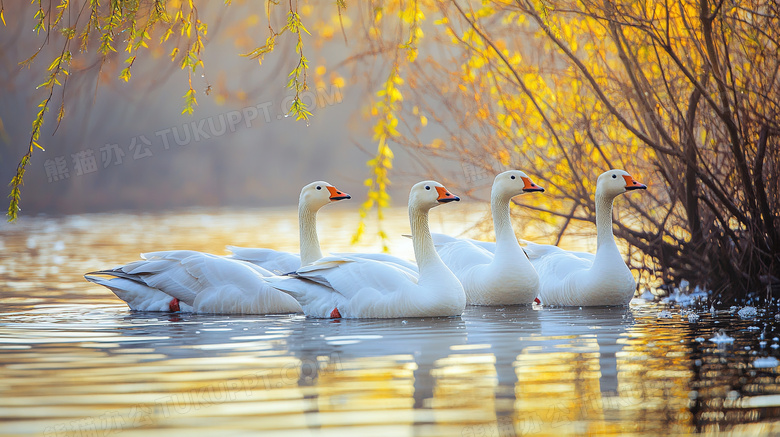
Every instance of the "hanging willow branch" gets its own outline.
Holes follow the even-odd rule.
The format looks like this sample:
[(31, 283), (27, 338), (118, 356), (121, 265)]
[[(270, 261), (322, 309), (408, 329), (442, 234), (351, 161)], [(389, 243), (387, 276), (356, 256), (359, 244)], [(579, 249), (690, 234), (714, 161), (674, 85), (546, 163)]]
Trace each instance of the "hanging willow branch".
[[(10, 183), (9, 205), (7, 215), (8, 221), (15, 221), (20, 210), (21, 190), (26, 170), (36, 148), (43, 149), (40, 143), (40, 137), (46, 114), (50, 109), (56, 86), (62, 88), (62, 97), (56, 119), (58, 127), (66, 115), (64, 95), (71, 64), (74, 57), (71, 47), (72, 41), (79, 39), (79, 50), (75, 56), (87, 56), (91, 37), (97, 36), (97, 51), (101, 59), (101, 66), (110, 57), (117, 57), (116, 36), (127, 31), (127, 44), (125, 50), (129, 55), (124, 62), (128, 65), (119, 72), (119, 80), (131, 80), (131, 68), (136, 61), (139, 48), (148, 48), (154, 31), (165, 29), (159, 43), (165, 44), (173, 34), (179, 33), (181, 39), (175, 42), (170, 59), (175, 62), (179, 56), (180, 46), (185, 45), (186, 49), (180, 58), (181, 69), (188, 69), (189, 88), (184, 97), (184, 113), (192, 114), (197, 103), (191, 77), (198, 67), (203, 67), (201, 54), (204, 47), (208, 26), (198, 19), (197, 9), (192, 0), (184, 2), (170, 15), (163, 0), (145, 1), (140, 0), (130, 1), (112, 0), (101, 6), (99, 0), (86, 0), (80, 5), (73, 5), (70, 0), (60, 0), (52, 12), (53, 1), (46, 9), (43, 0), (38, 0), (34, 2), (33, 29), (38, 34), (45, 32), (46, 38), (40, 47), (28, 58), (19, 64), (25, 67), (31, 67), (45, 46), (60, 33), (64, 39), (63, 47), (58, 56), (49, 63), (45, 80), (37, 87), (45, 92), (46, 96), (38, 105), (39, 109), (33, 122), (28, 146)], [(5, 25), (4, 6), (0, 0), (0, 20)], [(64, 23), (66, 11), (68, 17), (75, 16), (73, 22)], [(85, 12), (86, 21), (80, 26), (80, 19)]]

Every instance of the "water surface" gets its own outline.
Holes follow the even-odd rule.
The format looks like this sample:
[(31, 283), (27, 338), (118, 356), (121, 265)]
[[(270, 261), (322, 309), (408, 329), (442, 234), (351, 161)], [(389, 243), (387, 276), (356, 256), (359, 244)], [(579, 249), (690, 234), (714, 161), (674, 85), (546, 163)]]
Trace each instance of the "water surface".
[[(765, 358), (780, 356), (775, 314), (763, 312), (742, 320), (734, 311), (710, 312), (709, 303), (684, 309), (635, 299), (629, 308), (469, 307), (462, 317), (395, 320), (316, 320), (297, 315), (233, 316), (132, 312), (106, 289), (83, 281), (83, 272), (133, 261), (142, 250), (189, 249), (223, 253), (225, 244), (296, 249), (295, 210), (208, 212), (198, 211), (151, 215), (107, 214), (53, 218), (39, 217), (0, 227), (0, 432), (6, 435), (109, 435), (120, 434), (215, 435), (216, 431), (257, 435), (417, 435), (421, 436), (618, 435), (682, 435), (728, 431), (736, 434), (767, 435), (780, 432), (780, 380), (777, 363)], [(349, 245), (355, 214), (345, 210), (321, 214), (320, 230), (322, 246), (330, 251), (375, 250), (378, 242), (371, 240), (356, 248)], [(408, 232), (403, 210), (391, 211), (386, 230), (390, 236)], [(459, 233), (473, 217), (443, 223), (434, 217), (432, 229)], [(391, 239), (394, 253), (411, 257), (411, 246), (404, 238)], [(731, 344), (717, 344), (710, 340), (721, 331), (735, 340)], [(695, 324), (689, 321), (686, 311), (694, 311), (701, 317)]]

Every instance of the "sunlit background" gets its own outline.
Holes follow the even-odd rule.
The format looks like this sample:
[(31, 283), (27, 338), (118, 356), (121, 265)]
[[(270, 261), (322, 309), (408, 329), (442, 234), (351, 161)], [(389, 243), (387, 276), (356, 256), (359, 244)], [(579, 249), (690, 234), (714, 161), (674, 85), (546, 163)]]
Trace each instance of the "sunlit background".
[[(337, 9), (304, 7), (301, 12), (313, 26), (308, 48), (310, 61), (309, 90), (302, 97), (314, 113), (308, 123), (288, 116), (292, 95), (287, 88), (287, 73), (295, 63), (292, 41), (281, 39), (275, 51), (266, 56), (260, 69), (256, 60), (240, 56), (264, 42), (266, 29), (257, 23), (265, 20), (265, 11), (248, 2), (237, 2), (226, 8), (222, 3), (206, 2), (198, 8), (199, 17), (210, 25), (203, 55), (204, 67), (192, 75), (198, 104), (193, 115), (182, 114), (189, 76), (157, 44), (140, 51), (129, 83), (118, 78), (126, 55), (111, 56), (103, 65), (96, 55), (93, 62), (75, 61), (65, 87), (65, 118), (57, 125), (58, 104), (47, 113), (39, 144), (47, 151), (36, 150), (23, 186), (22, 214), (95, 212), (117, 210), (154, 211), (186, 207), (265, 206), (296, 205), (300, 187), (314, 180), (325, 180), (363, 200), (366, 194), (363, 180), (370, 176), (366, 164), (376, 149), (368, 113), (369, 98), (387, 73), (381, 60), (371, 66), (349, 59), (354, 53), (342, 37)], [(10, 181), (30, 139), (30, 125), (46, 92), (35, 87), (45, 79), (45, 65), (59, 53), (61, 46), (29, 31), (36, 6), (25, 2), (5, 2), (6, 26), (0, 26), (0, 180)], [(414, 182), (434, 176), (399, 148), (390, 190), (397, 205), (404, 205), (409, 188)], [(453, 163), (438, 169), (452, 178), (466, 180), (456, 156)], [(19, 65), (43, 44), (43, 49), (30, 69)], [(347, 30), (353, 23), (346, 15), (342, 22)], [(94, 168), (87, 163), (94, 156)], [(480, 183), (489, 186), (489, 177)]]

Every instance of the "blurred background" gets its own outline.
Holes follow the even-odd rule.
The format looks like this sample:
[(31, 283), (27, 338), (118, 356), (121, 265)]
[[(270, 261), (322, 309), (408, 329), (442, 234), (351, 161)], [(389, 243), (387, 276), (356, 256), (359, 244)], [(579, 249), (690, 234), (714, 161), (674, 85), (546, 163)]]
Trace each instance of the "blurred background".
[[(42, 213), (74, 213), (124, 210), (145, 211), (189, 207), (296, 205), (300, 188), (311, 181), (323, 179), (354, 195), (360, 201), (366, 197), (363, 180), (370, 176), (366, 163), (376, 152), (369, 111), (370, 100), (389, 72), (382, 57), (354, 58), (355, 43), (342, 34), (337, 8), (305, 6), (300, 10), (313, 35), (304, 40), (304, 50), (309, 60), (308, 91), (301, 96), (314, 113), (308, 123), (287, 117), (293, 94), (287, 88), (287, 75), (297, 62), (293, 38), (284, 35), (259, 67), (256, 60), (240, 56), (263, 44), (267, 35), (265, 10), (250, 2), (235, 2), (227, 8), (221, 1), (198, 4), (198, 17), (209, 26), (202, 57), (204, 65), (191, 76), (198, 104), (193, 115), (182, 114), (183, 96), (189, 88), (187, 71), (170, 61), (170, 47), (158, 45), (159, 35), (151, 36), (150, 49), (140, 48), (129, 83), (118, 78), (127, 56), (122, 34), (115, 36), (117, 51), (101, 62), (95, 46), (74, 55), (64, 94), (61, 87), (55, 87), (50, 111), (46, 115), (39, 143), (47, 151), (35, 150), (22, 187), (21, 216)], [(25, 2), (5, 2), (5, 26), (0, 26), (0, 180), (10, 181), (29, 142), (31, 123), (48, 91), (37, 85), (46, 79), (46, 66), (61, 52), (64, 39), (54, 31), (51, 37), (33, 32), (36, 6)], [(390, 191), (396, 206), (405, 204), (409, 185), (429, 176), (416, 158), (397, 147)], [(350, 15), (361, 14), (358, 4), (341, 17), (346, 32), (354, 25)], [(19, 65), (42, 47), (31, 68)], [(450, 165), (452, 177), (465, 177), (459, 165)], [(58, 127), (56, 118), (61, 100), (66, 114)]]

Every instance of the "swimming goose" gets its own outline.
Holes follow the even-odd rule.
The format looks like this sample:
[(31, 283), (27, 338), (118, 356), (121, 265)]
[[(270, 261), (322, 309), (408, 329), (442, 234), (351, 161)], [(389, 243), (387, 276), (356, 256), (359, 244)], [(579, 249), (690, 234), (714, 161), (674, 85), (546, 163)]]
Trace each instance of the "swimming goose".
[(540, 278), (540, 300), (547, 305), (576, 306), (592, 306), (625, 305), (630, 301), (636, 288), (634, 277), (624, 261), (614, 239), (612, 227), (612, 206), (615, 197), (628, 191), (648, 188), (643, 184), (639, 183), (628, 173), (622, 170), (609, 170), (599, 176), (595, 192), (597, 239), (597, 247), (596, 254), (567, 251), (555, 246), (530, 243), (526, 246), (526, 251)]
[[(111, 269), (87, 273), (84, 279), (107, 287), (134, 310), (152, 311), (218, 312), (220, 308), (227, 309), (231, 304), (218, 305), (216, 296), (233, 293), (231, 300), (244, 289), (230, 281), (229, 277), (221, 274), (219, 270), (246, 273), (246, 267), (239, 267), (231, 264), (252, 264), (250, 270), (262, 276), (270, 276), (276, 273), (293, 271), (301, 265), (299, 255), (268, 249), (241, 249), (250, 252), (241, 257), (233, 256), (221, 257), (193, 251), (167, 251), (142, 254), (142, 260)], [(325, 181), (317, 181), (303, 187), (299, 199), (300, 251), (307, 263), (322, 257), (316, 231), (316, 213), (322, 207), (336, 201), (352, 198)], [(271, 288), (260, 290), (269, 296), (254, 296), (252, 300), (237, 300), (229, 312), (251, 314), (302, 312), (300, 306), (290, 297)], [(204, 291), (210, 304), (193, 307), (195, 296)], [(263, 307), (255, 302), (266, 302), (269, 306)], [(240, 258), (252, 258), (246, 263)]]
[(491, 207), (496, 241), (492, 248), (474, 240), (448, 237), (441, 234), (434, 236), (437, 251), (444, 262), (458, 278), (464, 287), (468, 304), (479, 305), (502, 305), (531, 304), (539, 292), (539, 277), (518, 242), (511, 224), (510, 213), (510, 202), (513, 197), (528, 192), (544, 192), (543, 188), (535, 184), (524, 172), (517, 170), (510, 170), (496, 176), (491, 191)]

